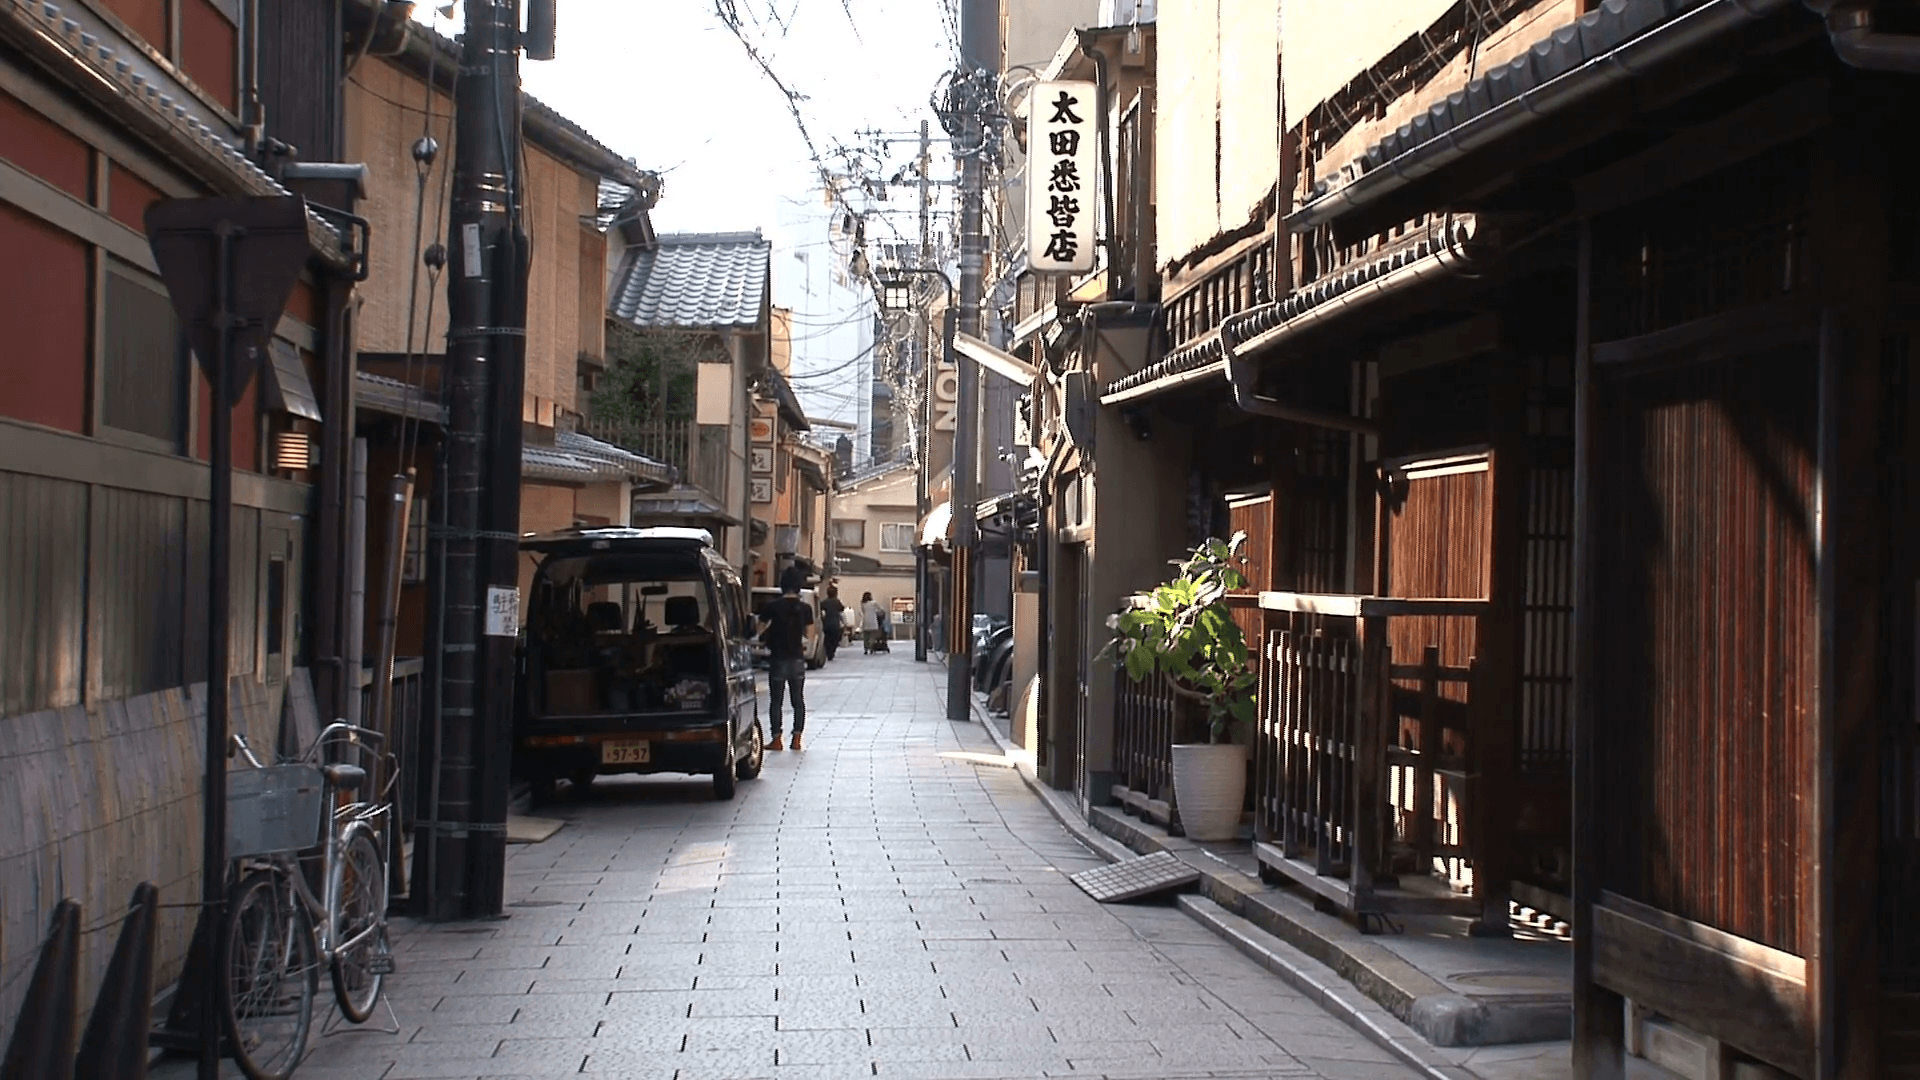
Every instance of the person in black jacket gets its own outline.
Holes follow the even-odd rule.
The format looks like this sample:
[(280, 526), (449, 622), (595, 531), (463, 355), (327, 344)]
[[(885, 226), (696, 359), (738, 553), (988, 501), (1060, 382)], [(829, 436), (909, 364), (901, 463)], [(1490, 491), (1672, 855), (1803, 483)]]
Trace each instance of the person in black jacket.
[(766, 749), (776, 751), (784, 750), (782, 706), (783, 690), (790, 695), (794, 719), (792, 749), (801, 750), (805, 720), (804, 685), (807, 654), (816, 631), (812, 608), (799, 598), (799, 586), (783, 581), (781, 597), (769, 605), (760, 613), (761, 639), (769, 648), (770, 724), (772, 738)]
[(825, 598), (820, 604), (822, 632), (825, 636), (825, 656), (828, 661), (833, 660), (844, 635), (844, 621), (846, 606), (839, 598), (837, 586), (828, 584)]

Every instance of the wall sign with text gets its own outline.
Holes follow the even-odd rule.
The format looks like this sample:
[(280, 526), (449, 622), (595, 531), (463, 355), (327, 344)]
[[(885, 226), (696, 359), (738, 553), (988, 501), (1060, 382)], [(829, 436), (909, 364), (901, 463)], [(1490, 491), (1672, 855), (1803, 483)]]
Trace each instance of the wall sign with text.
[(1093, 269), (1098, 198), (1097, 183), (1097, 86), (1090, 82), (1038, 82), (1029, 96), (1028, 238), (1028, 265), (1035, 272), (1081, 272)]

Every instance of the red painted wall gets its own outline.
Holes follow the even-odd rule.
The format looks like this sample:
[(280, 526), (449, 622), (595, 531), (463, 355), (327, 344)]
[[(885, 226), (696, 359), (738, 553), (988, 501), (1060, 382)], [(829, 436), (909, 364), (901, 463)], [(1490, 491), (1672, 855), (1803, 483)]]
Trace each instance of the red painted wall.
[(102, 0), (105, 6), (164, 56), (167, 52), (169, 43), (167, 12), (167, 0)]
[(0, 92), (0, 156), (83, 201), (89, 198), (91, 163), (90, 151), (86, 143), (12, 96)]
[(83, 432), (87, 410), (87, 248), (77, 239), (0, 202), (0, 258), (0, 327), (5, 327), (6, 341), (0, 349), (0, 415), (77, 432)]
[(108, 182), (108, 204), (111, 215), (117, 220), (138, 232), (144, 233), (144, 213), (149, 204), (162, 198), (161, 192), (116, 162), (110, 167)]
[(237, 113), (237, 30), (209, 0), (178, 0), (181, 4), (181, 33), (182, 65), (187, 75), (230, 111)]
[[(232, 412), (232, 463), (235, 469), (258, 473), (261, 418), (258, 396), (261, 377), (257, 372), (245, 394)], [(203, 461), (211, 461), (211, 421), (213, 402), (210, 384), (200, 370), (196, 359), (195, 390), (198, 402), (196, 428), (196, 457)]]

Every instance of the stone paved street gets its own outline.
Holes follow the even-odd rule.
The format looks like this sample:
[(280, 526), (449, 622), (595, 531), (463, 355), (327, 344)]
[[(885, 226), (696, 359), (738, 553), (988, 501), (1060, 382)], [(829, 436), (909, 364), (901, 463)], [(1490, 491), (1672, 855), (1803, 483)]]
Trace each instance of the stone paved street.
[(964, 760), (998, 751), (976, 724), (950, 725), (941, 714), (943, 673), (901, 651), (877, 657), (848, 652), (806, 682), (812, 710), (805, 751), (770, 754), (762, 779), (743, 783), (736, 801), (713, 802), (706, 778), (603, 779), (584, 802), (562, 801), (540, 813), (568, 820), (550, 840), (512, 849), (507, 920), (484, 924), (399, 926), (399, 974), (388, 982), (398, 1034), (351, 1030), (319, 1038), (299, 1075), (309, 1080), (548, 1079), (583, 1074), (650, 1080), (843, 1077), (1006, 1078), (1046, 1076), (1392, 1078), (1415, 1075), (1170, 905), (1099, 906), (1066, 878), (1102, 861), (1071, 839), (1012, 770)]

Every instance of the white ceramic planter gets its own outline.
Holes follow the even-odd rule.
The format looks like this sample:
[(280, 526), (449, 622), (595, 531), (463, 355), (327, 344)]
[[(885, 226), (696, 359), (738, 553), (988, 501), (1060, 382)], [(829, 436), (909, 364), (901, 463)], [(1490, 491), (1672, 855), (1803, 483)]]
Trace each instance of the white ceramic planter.
[(1237, 834), (1245, 792), (1247, 747), (1234, 744), (1175, 744), (1171, 747), (1173, 784), (1180, 820), (1187, 837), (1197, 841), (1232, 840)]

